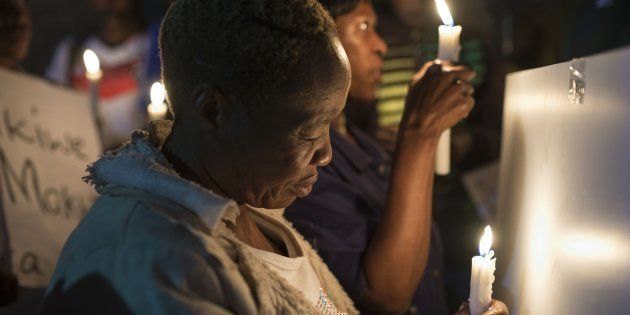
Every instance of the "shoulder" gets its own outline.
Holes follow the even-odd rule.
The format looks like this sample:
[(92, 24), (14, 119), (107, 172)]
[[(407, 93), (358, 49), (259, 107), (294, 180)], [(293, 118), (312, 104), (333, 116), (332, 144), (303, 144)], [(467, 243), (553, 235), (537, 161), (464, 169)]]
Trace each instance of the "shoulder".
[(201, 245), (184, 223), (185, 221), (177, 221), (157, 211), (155, 206), (142, 201), (124, 196), (101, 195), (95, 202), (89, 212), (73, 232), (67, 242), (62, 255), (72, 252), (73, 256), (79, 254), (87, 254), (102, 247), (123, 247), (129, 244), (150, 242), (160, 242), (170, 246), (200, 250)]
[[(135, 241), (122, 244), (113, 244), (103, 247), (59, 265), (47, 291), (44, 309), (50, 314), (69, 309), (79, 309), (84, 313), (155, 314), (183, 313), (188, 314), (202, 314), (192, 311), (196, 309), (212, 310), (221, 309), (228, 304), (222, 285), (223, 280), (219, 274), (220, 266), (215, 265), (203, 253), (184, 248), (179, 248), (163, 242)], [(109, 310), (103, 313), (99, 308)]]
[[(227, 292), (249, 292), (238, 274), (233, 274), (234, 264), (226, 253), (223, 245), (215, 238), (209, 236), (203, 239), (196, 236), (196, 231), (182, 223), (159, 213), (149, 204), (125, 197), (102, 196), (95, 203), (90, 212), (73, 233), (65, 246), (47, 293), (47, 305), (74, 304), (77, 299), (93, 302), (97, 305), (101, 295), (114, 294), (113, 305), (127, 306), (132, 314), (162, 314), (177, 313), (198, 314), (195, 310), (202, 310), (206, 313), (226, 313), (224, 309), (236, 295)], [(228, 282), (230, 291), (223, 287)], [(115, 309), (116, 313), (126, 313)]]

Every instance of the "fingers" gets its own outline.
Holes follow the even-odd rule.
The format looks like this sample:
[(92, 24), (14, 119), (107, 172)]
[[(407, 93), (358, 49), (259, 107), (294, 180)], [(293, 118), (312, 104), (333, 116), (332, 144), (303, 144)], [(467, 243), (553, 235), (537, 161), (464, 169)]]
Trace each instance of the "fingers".
[(474, 91), (474, 88), (471, 83), (467, 82), (468, 81), (463, 81), (459, 79), (456, 79), (455, 81), (455, 85), (459, 87), (459, 92), (464, 96), (469, 96), (473, 95)]
[(503, 302), (496, 300), (492, 300), (490, 308), (485, 312), (481, 314), (484, 315), (509, 315), (509, 312), (507, 307)]
[(466, 82), (462, 82), (458, 84), (455, 84), (448, 90), (444, 93), (447, 93), (446, 97), (446, 101), (449, 105), (448, 108), (444, 108), (451, 113), (451, 121), (449, 121), (449, 125), (453, 125), (462, 119), (468, 116), (473, 108), (475, 103), (472, 93), (473, 93), (474, 89), (471, 84)]
[(446, 93), (445, 97), (449, 99), (449, 101), (456, 103), (464, 103), (473, 100), (474, 88), (471, 83), (461, 80), (457, 79), (445, 92)]
[(455, 315), (469, 315), (469, 306), (468, 302), (464, 302), (460, 307), (456, 313)]
[(412, 81), (413, 82), (420, 80), (423, 77), (428, 74), (433, 74), (438, 73), (442, 71), (442, 65), (434, 61), (430, 61), (425, 63), (419, 71), (413, 76)]
[(474, 78), (476, 74), (475, 71), (468, 67), (463, 65), (449, 66), (446, 65), (442, 67), (442, 71), (449, 73), (451, 76), (459, 78), (463, 80), (470, 81)]

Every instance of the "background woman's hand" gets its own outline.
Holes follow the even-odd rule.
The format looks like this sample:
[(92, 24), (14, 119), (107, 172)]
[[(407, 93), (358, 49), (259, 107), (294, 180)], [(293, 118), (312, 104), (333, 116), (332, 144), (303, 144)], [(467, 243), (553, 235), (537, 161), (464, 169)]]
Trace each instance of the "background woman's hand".
[(474, 90), (470, 82), (475, 76), (475, 72), (464, 66), (452, 66), (442, 63), (428, 62), (423, 67), (413, 78), (410, 84), (402, 120), (400, 126), (400, 132), (406, 135), (433, 136), (438, 137), (445, 130), (450, 128), (463, 118), (467, 116), (474, 106), (473, 94)]
[[(481, 315), (509, 315), (509, 312), (507, 306), (502, 302), (498, 300), (492, 300), (490, 306), (490, 308)], [(469, 304), (468, 302), (464, 302), (460, 307), (459, 311), (454, 315), (470, 315), (469, 308)]]

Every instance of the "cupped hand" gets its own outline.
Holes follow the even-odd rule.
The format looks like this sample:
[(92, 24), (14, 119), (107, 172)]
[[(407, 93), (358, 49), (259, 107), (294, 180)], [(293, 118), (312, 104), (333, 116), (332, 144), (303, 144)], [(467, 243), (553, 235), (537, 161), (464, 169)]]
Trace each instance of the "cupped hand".
[(433, 136), (438, 137), (445, 130), (451, 127), (469, 114), (474, 105), (474, 98), (472, 97), (474, 90), (470, 82), (475, 76), (474, 71), (464, 66), (453, 66), (432, 61), (425, 64), (421, 70), (415, 74), (410, 84), (402, 120), (400, 126), (400, 132), (406, 135)]
[[(510, 315), (507, 306), (502, 302), (498, 300), (492, 300), (489, 309), (481, 315)], [(469, 302), (464, 302), (459, 309), (455, 315), (470, 315), (469, 306)]]

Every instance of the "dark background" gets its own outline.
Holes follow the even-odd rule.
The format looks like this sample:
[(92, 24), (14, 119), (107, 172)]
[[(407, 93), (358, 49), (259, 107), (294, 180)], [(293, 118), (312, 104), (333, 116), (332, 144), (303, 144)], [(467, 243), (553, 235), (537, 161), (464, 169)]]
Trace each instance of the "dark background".
[[(477, 14), (467, 17), (465, 12), (458, 12), (457, 8), (465, 8), (470, 2), (476, 2), (477, 10), (483, 11), (483, 16), (489, 19), (488, 23), (492, 37), (497, 39), (496, 45), (501, 46), (507, 72), (557, 63), (630, 44), (630, 0), (482, 0), (478, 1), (464, 0), (449, 0), (455, 15), (462, 18), (461, 23), (466, 29), (466, 20), (478, 18)], [(23, 64), (26, 71), (41, 76), (49, 62), (57, 43), (66, 36), (91, 27), (91, 17), (87, 11), (88, 0), (28, 0), (27, 3), (31, 10), (33, 21), (33, 37), (29, 55)], [(142, 15), (147, 23), (160, 18), (166, 7), (164, 0), (141, 0)]]

